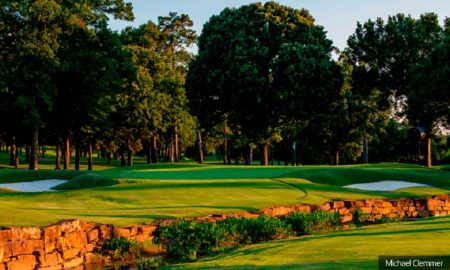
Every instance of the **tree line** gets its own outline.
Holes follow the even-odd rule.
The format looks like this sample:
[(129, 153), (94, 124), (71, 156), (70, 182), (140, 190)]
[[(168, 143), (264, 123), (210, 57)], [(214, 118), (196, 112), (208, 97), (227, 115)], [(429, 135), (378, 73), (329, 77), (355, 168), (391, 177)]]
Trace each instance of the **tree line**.
[[(145, 154), (148, 164), (163, 158), (176, 163), (184, 154), (202, 161), (204, 152), (221, 153), (224, 163), (239, 162), (252, 163), (254, 154), (264, 166), (275, 160), (291, 163), (324, 163), (339, 164), (341, 159), (351, 163), (363, 156), (368, 160), (368, 144), (375, 160), (390, 160), (395, 153), (401, 159), (411, 154), (402, 150), (409, 142), (407, 134), (408, 127), (421, 126), (428, 130), (426, 147), (431, 155), (431, 139), (437, 128), (449, 124), (449, 19), (441, 27), (436, 14), (424, 14), (417, 19), (401, 14), (389, 17), (386, 22), (380, 19), (358, 24), (354, 34), (349, 37), (347, 48), (341, 52), (334, 48), (323, 27), (317, 24), (307, 10), (298, 10), (271, 2), (226, 9), (210, 18), (199, 37), (192, 29), (193, 23), (188, 15), (173, 13), (135, 28), (129, 26), (119, 33), (108, 29), (108, 16), (125, 20), (133, 20), (132, 5), (122, 0), (70, 1), (66, 0), (21, 0), (0, 3), (0, 144), (9, 144), (12, 166), (19, 167), (19, 148), (24, 148), (30, 169), (38, 169), (39, 145), (53, 145), (56, 149), (56, 169), (68, 169), (74, 152), (75, 169), (79, 169), (81, 156), (88, 156), (88, 168), (92, 169), (93, 148), (110, 161), (114, 158), (120, 159), (122, 166), (132, 165), (135, 152)], [(448, 148), (447, 141), (439, 139), (443, 154)], [(199, 52), (194, 56), (189, 49), (196, 42)], [(339, 55), (337, 60), (333, 60), (332, 53)]]
[[(356, 161), (363, 154), (362, 161), (367, 162), (369, 157), (368, 144), (391, 149), (383, 154), (376, 147), (374, 153), (377, 160), (413, 159), (405, 148), (411, 149), (407, 128), (420, 126), (427, 130), (426, 145), (427, 152), (426, 164), (431, 167), (431, 139), (444, 126), (448, 127), (450, 118), (449, 71), (450, 19), (445, 19), (444, 26), (440, 25), (436, 14), (431, 13), (423, 14), (417, 19), (401, 14), (389, 17), (387, 21), (380, 19), (357, 24), (356, 32), (348, 38), (348, 47), (342, 52), (337, 51), (327, 37), (325, 29), (316, 23), (308, 10), (298, 10), (280, 5), (274, 2), (252, 4), (235, 9), (226, 9), (213, 17), (205, 24), (198, 42), (199, 49), (197, 57), (192, 61), (187, 79), (187, 89), (192, 111), (205, 131), (222, 138), (224, 162), (228, 159), (227, 140), (232, 137), (241, 145), (242, 154), (249, 164), (255, 146), (262, 145), (261, 156), (262, 164), (267, 165), (274, 159), (290, 162), (339, 164), (342, 157), (348, 162)], [(448, 154), (448, 142), (443, 142), (444, 153)], [(338, 54), (338, 60), (333, 60), (332, 53)], [(413, 149), (417, 149), (417, 141), (413, 141)], [(382, 143), (393, 143), (386, 147)]]

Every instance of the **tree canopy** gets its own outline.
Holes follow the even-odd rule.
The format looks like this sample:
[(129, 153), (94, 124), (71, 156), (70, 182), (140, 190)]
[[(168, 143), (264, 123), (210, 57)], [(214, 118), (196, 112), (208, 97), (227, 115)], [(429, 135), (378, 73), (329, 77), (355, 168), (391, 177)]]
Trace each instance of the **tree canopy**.
[(327, 100), (338, 92), (340, 81), (340, 70), (331, 59), (332, 44), (322, 27), (314, 24), (314, 20), (308, 11), (293, 9), (270, 1), (263, 5), (258, 3), (234, 9), (226, 9), (206, 23), (199, 39), (199, 48), (198, 55), (191, 65), (188, 77), (188, 89), (193, 111), (203, 125), (210, 125), (218, 122), (226, 117), (234, 129), (249, 137), (254, 142), (262, 143), (264, 151), (264, 164), (268, 166), (268, 142), (275, 137), (279, 139), (279, 128), (291, 118), (307, 123), (314, 115), (322, 113), (326, 110)]

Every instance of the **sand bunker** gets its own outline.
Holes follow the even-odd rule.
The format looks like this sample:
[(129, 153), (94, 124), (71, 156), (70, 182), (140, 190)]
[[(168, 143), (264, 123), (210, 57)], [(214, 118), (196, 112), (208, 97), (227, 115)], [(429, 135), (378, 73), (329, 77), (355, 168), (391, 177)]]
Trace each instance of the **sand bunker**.
[(431, 186), (424, 184), (410, 182), (393, 180), (387, 180), (383, 181), (369, 183), (355, 184), (344, 186), (345, 187), (350, 188), (354, 188), (363, 190), (380, 191), (391, 191), (404, 188), (415, 187), (431, 187)]
[(6, 184), (0, 184), (0, 188), (4, 188), (16, 191), (27, 192), (40, 192), (57, 191), (50, 189), (56, 186), (64, 183), (68, 181), (66, 180), (52, 179), (50, 180), (46, 180), (27, 182), (10, 183)]

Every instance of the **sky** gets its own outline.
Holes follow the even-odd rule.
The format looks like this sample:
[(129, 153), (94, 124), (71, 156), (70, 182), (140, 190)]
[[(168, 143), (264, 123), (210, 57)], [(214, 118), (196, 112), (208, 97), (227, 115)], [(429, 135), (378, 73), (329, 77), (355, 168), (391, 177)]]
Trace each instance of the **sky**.
[[(379, 17), (387, 19), (389, 15), (394, 15), (398, 13), (405, 13), (417, 18), (422, 14), (428, 12), (438, 13), (441, 25), (446, 16), (450, 18), (450, 0), (279, 0), (278, 3), (298, 9), (304, 8), (308, 10), (315, 19), (317, 24), (322, 25), (328, 33), (328, 36), (341, 51), (346, 47), (346, 42), (349, 36), (355, 31), (357, 22), (362, 22)], [(135, 20), (130, 22), (111, 20), (110, 27), (114, 30), (120, 30), (127, 26), (138, 26), (147, 22), (148, 20), (157, 21), (158, 16), (165, 16), (172, 12), (183, 13), (188, 15), (194, 21), (194, 28), (200, 36), (203, 25), (208, 21), (211, 16), (218, 14), (226, 7), (237, 7), (259, 1), (235, 0), (129, 0), (125, 2), (132, 2), (134, 8)]]

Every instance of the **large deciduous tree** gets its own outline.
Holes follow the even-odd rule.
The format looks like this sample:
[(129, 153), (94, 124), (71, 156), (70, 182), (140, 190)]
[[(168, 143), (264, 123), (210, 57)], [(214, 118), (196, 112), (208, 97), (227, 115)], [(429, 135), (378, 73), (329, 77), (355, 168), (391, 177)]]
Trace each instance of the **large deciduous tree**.
[[(424, 113), (430, 109), (428, 105), (433, 101), (439, 100), (443, 97), (434, 95), (428, 90), (427, 99), (420, 102), (408, 101), (409, 98), (413, 98), (418, 95), (419, 88), (409, 82), (416, 79), (421, 68), (414, 68), (422, 64), (434, 50), (435, 45), (442, 40), (443, 31), (438, 22), (437, 15), (430, 13), (421, 16), (417, 19), (401, 14), (390, 16), (385, 23), (380, 17), (375, 21), (370, 20), (362, 24), (358, 23), (355, 33), (349, 37), (346, 51), (354, 65), (353, 78), (353, 88), (368, 100), (375, 97), (377, 112), (388, 111), (392, 108), (389, 100), (395, 100), (405, 97), (408, 104), (417, 105), (409, 107), (409, 115), (421, 116), (411, 118), (413, 124), (418, 124), (427, 128), (429, 136), (436, 120), (435, 113)], [(431, 167), (431, 160), (427, 158), (426, 164)], [(426, 143), (430, 146), (431, 135)], [(432, 147), (427, 147), (429, 154)]]
[(269, 2), (263, 5), (259, 3), (243, 6), (237, 9), (226, 8), (218, 15), (212, 17), (204, 26), (202, 34), (199, 39), (199, 49), (198, 56), (191, 65), (188, 77), (189, 95), (193, 112), (200, 120), (202, 124), (214, 125), (223, 120), (225, 115), (230, 126), (255, 142), (262, 143), (263, 154), (262, 165), (268, 165), (269, 161), (268, 145), (272, 137), (279, 141), (280, 127), (290, 119), (296, 119), (303, 122), (313, 119), (315, 115), (325, 112), (328, 100), (335, 97), (340, 86), (340, 70), (331, 59), (332, 43), (321, 26), (315, 24), (313, 18), (306, 9), (298, 10), (283, 6), (273, 2)]

